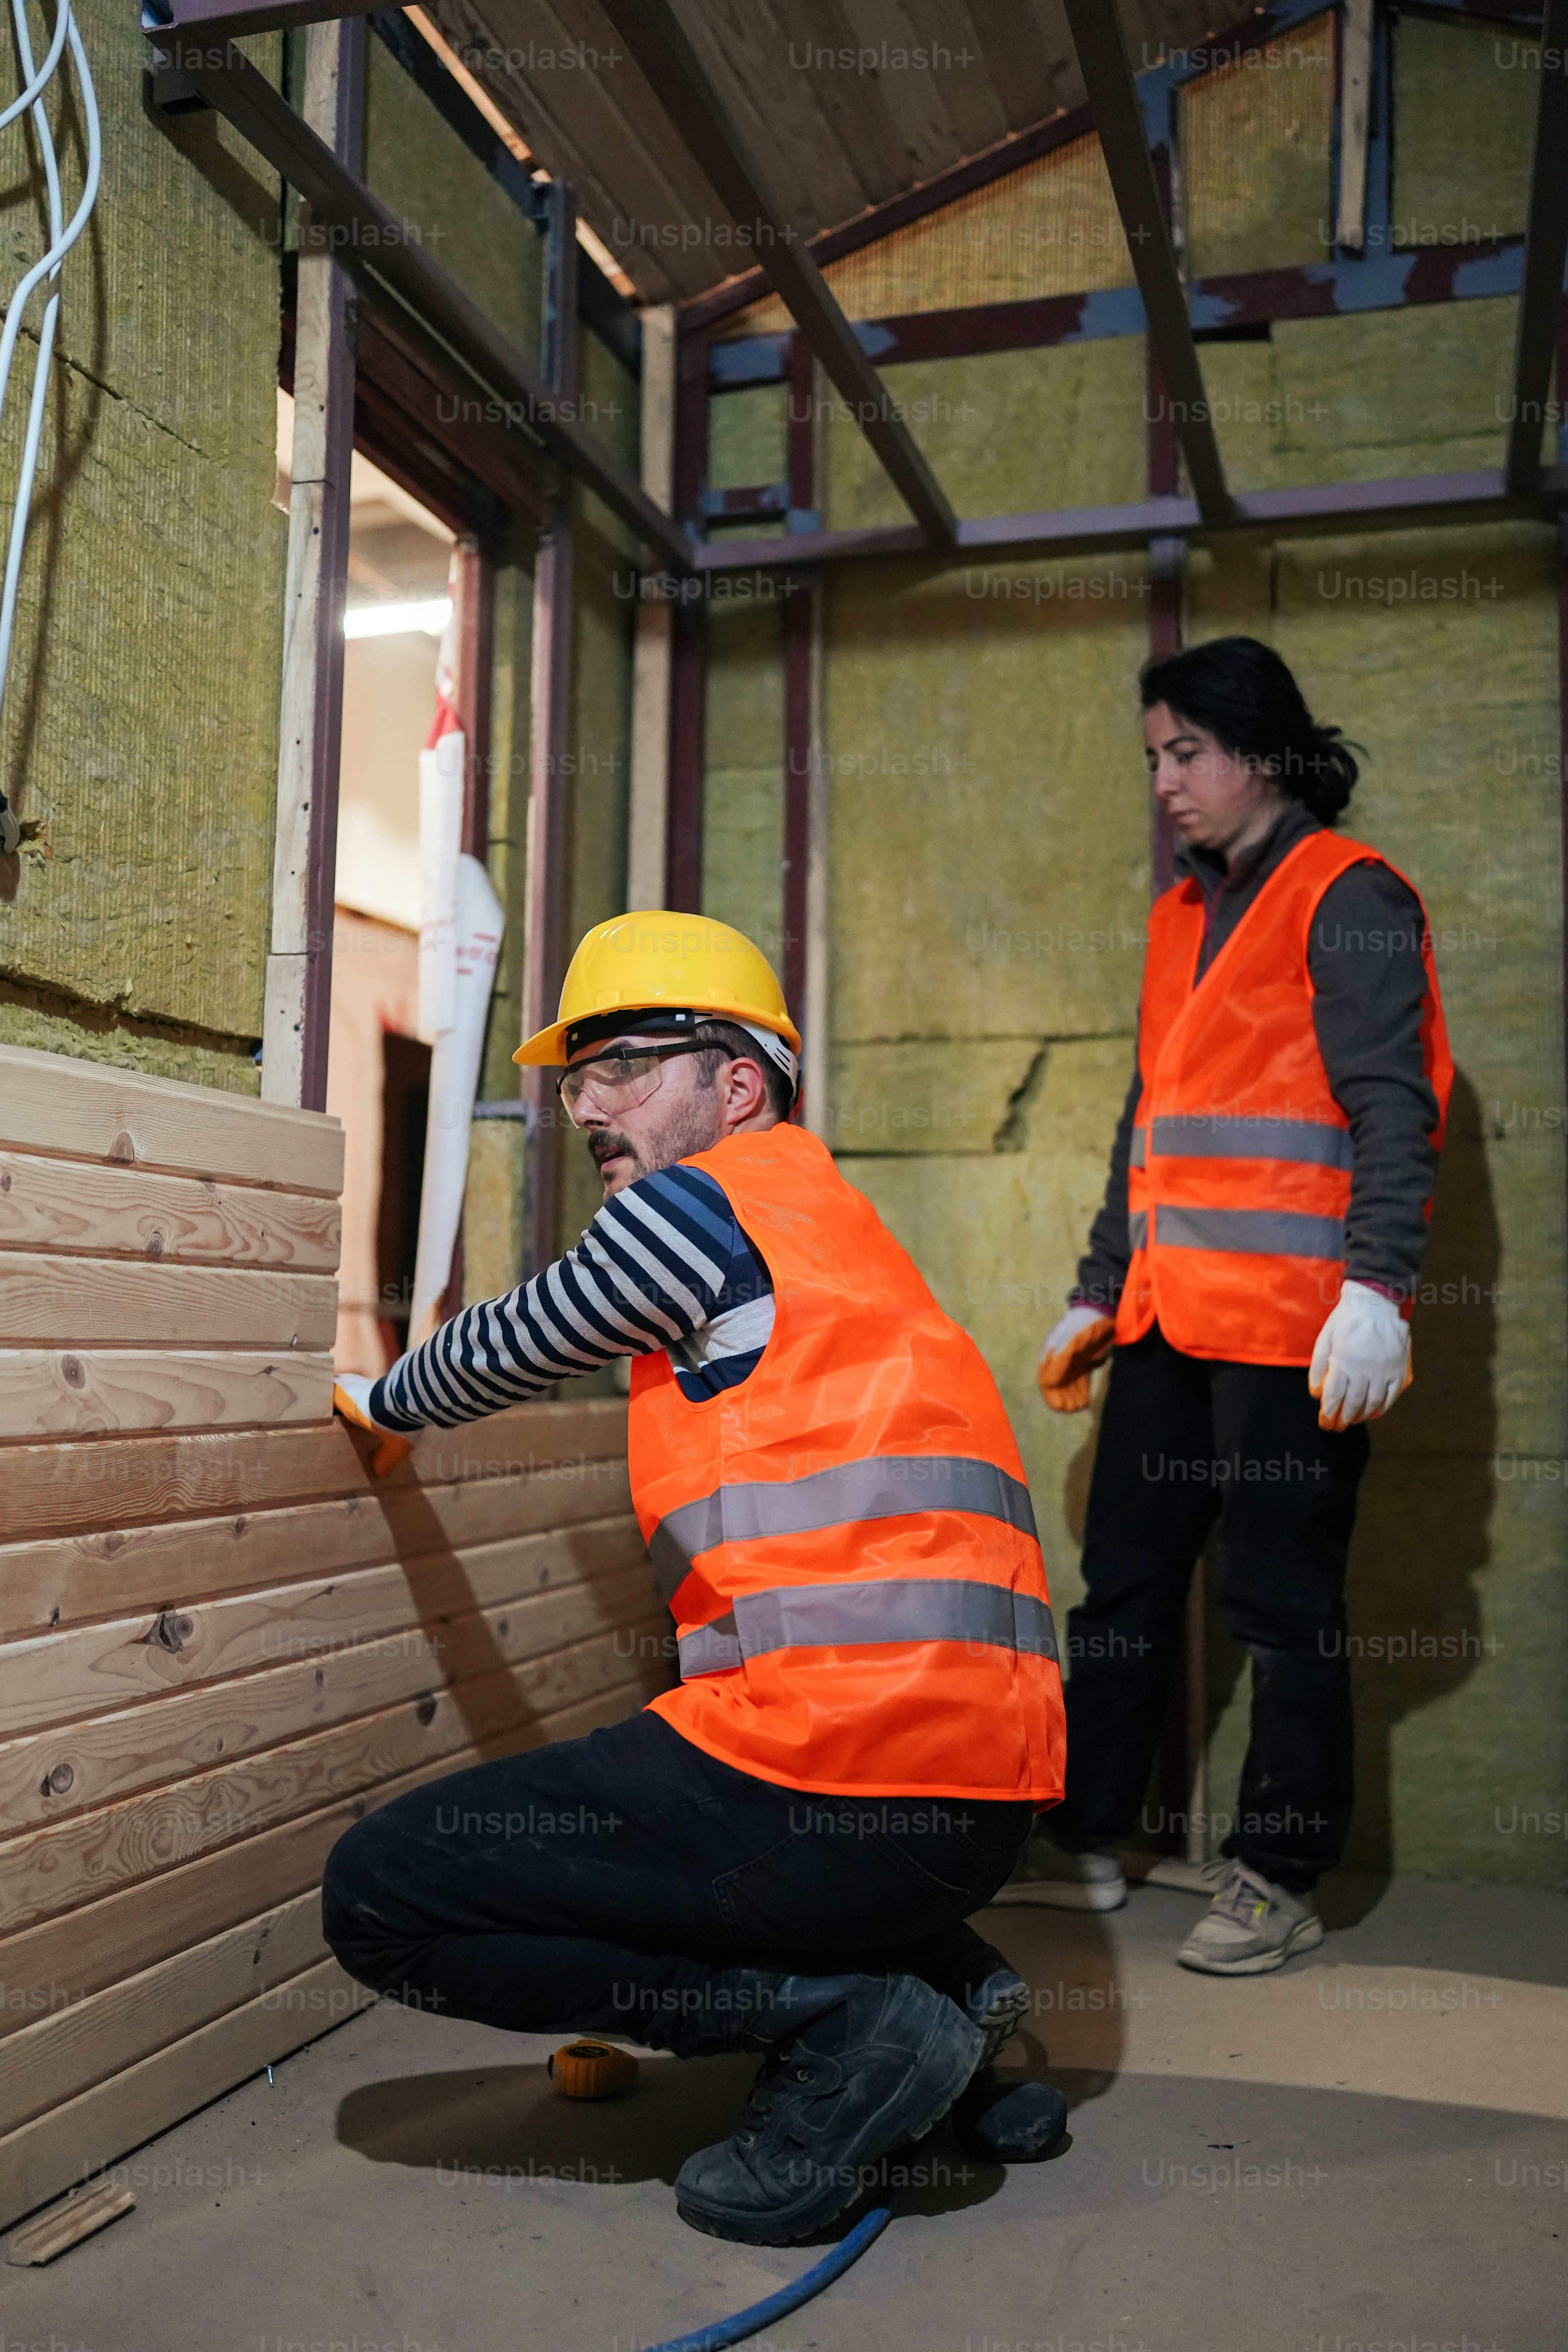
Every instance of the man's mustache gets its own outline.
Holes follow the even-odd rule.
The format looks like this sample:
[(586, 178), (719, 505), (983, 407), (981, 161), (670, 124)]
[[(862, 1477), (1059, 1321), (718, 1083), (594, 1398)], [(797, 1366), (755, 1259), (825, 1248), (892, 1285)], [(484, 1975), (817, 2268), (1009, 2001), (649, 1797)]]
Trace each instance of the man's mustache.
[(637, 1160), (637, 1155), (631, 1140), (626, 1135), (597, 1129), (590, 1139), (588, 1148), (596, 1165), (601, 1167), (610, 1157), (626, 1156)]

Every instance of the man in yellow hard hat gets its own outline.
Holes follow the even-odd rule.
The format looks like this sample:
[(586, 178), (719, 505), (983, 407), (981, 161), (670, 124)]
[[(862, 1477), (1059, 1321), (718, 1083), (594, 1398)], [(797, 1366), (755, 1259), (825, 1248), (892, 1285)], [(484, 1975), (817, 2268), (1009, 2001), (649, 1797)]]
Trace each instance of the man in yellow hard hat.
[(523, 1044), (518, 1061), (560, 1067), (560, 1097), (602, 1172), (605, 1199), (575, 1249), (508, 1297), (467, 1308), (377, 1381), (342, 1380), (340, 1409), (385, 1436), (472, 1420), (623, 1355), (633, 1358), (628, 1448), (634, 1506), (676, 1625), (681, 1681), (637, 1717), (579, 1739), (477, 1767), (398, 1798), (351, 1831), (332, 1853), (322, 1894), (327, 1934), (344, 1967), (384, 1993), (518, 2030), (606, 2031), (688, 2054), (752, 2047), (768, 2059), (736, 2134), (680, 2168), (678, 2210), (696, 2228), (752, 2242), (785, 2242), (821, 2228), (879, 2177), (879, 2162), (955, 2109), (965, 2143), (989, 2155), (1037, 2156), (1060, 2134), (1062, 2102), (1043, 2084), (1005, 2090), (988, 2063), (1029, 2004), (1023, 1981), (964, 1922), (1006, 1879), (1037, 1810), (1058, 1801), (1063, 1775), (1061, 1685), (1039, 1548), (1014, 1437), (983, 1360), (819, 1141), (793, 1123), (800, 1042), (771, 967), (743, 935), (706, 919), (650, 910), (590, 931), (568, 969), (558, 1021)]

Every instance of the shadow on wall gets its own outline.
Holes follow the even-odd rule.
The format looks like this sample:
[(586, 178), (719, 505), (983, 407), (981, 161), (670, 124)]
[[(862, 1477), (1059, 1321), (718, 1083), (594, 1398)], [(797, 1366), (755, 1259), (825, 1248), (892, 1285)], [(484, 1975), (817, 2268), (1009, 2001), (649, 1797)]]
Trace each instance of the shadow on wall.
[[(1483, 1144), (1480, 1104), (1468, 1079), (1457, 1072), (1413, 1326), (1414, 1381), (1389, 1421), (1373, 1428), (1372, 1459), (1362, 1485), (1347, 1588), (1356, 1744), (1356, 1799), (1345, 1866), (1385, 1883), (1395, 1868), (1393, 1742), (1398, 1725), (1462, 1686), (1485, 1655), (1475, 1579), (1489, 1562), (1496, 1422), (1494, 1383), (1500, 1239)], [(1246, 1659), (1211, 1612), (1208, 1696), (1210, 1739), (1232, 1703)], [(1216, 1807), (1230, 1801), (1223, 1785), (1211, 1791)]]

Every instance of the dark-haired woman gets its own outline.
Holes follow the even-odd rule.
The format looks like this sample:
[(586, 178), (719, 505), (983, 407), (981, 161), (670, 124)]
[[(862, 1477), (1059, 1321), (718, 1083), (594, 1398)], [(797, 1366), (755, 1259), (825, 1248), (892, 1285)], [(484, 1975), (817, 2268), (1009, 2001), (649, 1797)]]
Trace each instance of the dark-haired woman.
[(1311, 1888), (1342, 1854), (1352, 1807), (1352, 1721), (1342, 1596), (1358, 1483), (1370, 1448), (1364, 1423), (1387, 1411), (1410, 1380), (1408, 1327), (1452, 1072), (1421, 901), (1377, 852), (1332, 831), (1357, 777), (1356, 761), (1336, 730), (1316, 726), (1285, 663), (1257, 640), (1227, 637), (1150, 666), (1142, 679), (1145, 743), (1154, 792), (1180, 836), (1175, 881), (1152, 909), (1133, 1076), (1111, 1157), (1110, 1181), (1067, 1313), (1047, 1338), (1038, 1376), (1046, 1402), (1060, 1412), (1086, 1407), (1092, 1368), (1113, 1356), (1089, 1501), (1083, 1561), (1086, 1598), (1068, 1616), (1068, 1763), (1064, 1803), (1039, 1824), (1000, 1900), (1109, 1910), (1126, 1898), (1116, 1847), (1132, 1828), (1149, 1778), (1192, 1570), (1214, 1521), (1220, 1525), (1215, 1603), (1252, 1665), (1251, 1735), (1217, 1893), (1176, 1958), (1212, 1974), (1256, 1974), (1322, 1940)]

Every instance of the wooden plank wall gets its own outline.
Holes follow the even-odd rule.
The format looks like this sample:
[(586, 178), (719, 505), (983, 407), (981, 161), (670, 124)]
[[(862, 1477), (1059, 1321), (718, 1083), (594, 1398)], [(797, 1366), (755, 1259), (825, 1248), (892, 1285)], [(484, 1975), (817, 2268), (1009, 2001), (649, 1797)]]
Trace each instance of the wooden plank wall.
[(25, 1050), (0, 1046), (0, 2227), (20, 2216), (340, 2020), (365, 1999), (326, 1954), (318, 1889), (324, 1858), (342, 1829), (390, 1795), (461, 1766), (617, 1720), (668, 1682), (668, 1624), (629, 1507), (623, 1402), (519, 1407), (460, 1433), (428, 1432), (390, 1480), (372, 1479), (362, 1445), (330, 1413), (342, 1136), (328, 1118)]

